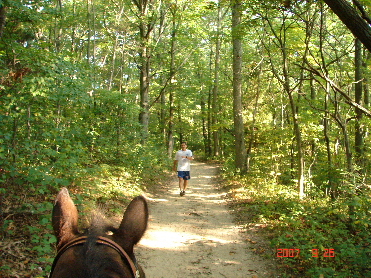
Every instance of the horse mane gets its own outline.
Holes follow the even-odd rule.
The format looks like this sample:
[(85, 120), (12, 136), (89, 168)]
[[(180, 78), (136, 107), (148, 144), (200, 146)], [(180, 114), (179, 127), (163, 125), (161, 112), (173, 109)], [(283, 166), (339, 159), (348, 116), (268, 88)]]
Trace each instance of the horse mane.
[(91, 219), (89, 223), (88, 224), (88, 228), (86, 229), (85, 230), (84, 234), (90, 238), (91, 237), (103, 236), (109, 234), (113, 233), (117, 230), (111, 222), (111, 221), (107, 219), (103, 213), (99, 210), (97, 210), (91, 215)]
[(113, 234), (117, 229), (106, 219), (102, 213), (95, 212), (92, 217), (89, 227), (85, 230), (84, 235), (87, 235), (87, 240), (82, 251), (85, 254), (84, 259), (84, 264), (90, 267), (86, 267), (89, 271), (89, 277), (93, 278), (102, 277), (103, 272), (106, 271), (107, 266), (114, 268), (116, 264), (113, 264), (111, 259), (107, 258), (103, 252), (97, 252), (99, 245), (95, 244), (99, 236), (105, 236)]

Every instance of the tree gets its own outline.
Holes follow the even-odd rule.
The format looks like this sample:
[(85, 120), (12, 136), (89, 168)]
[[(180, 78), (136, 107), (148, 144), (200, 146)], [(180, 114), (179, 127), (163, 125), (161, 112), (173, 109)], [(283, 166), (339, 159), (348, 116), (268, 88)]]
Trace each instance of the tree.
[(352, 1), (356, 3), (357, 8), (361, 11), (361, 15), (358, 14), (357, 10), (350, 5), (346, 0), (323, 0), (334, 12), (340, 19), (349, 29), (354, 35), (357, 38), (362, 42), (369, 51), (371, 51), (371, 26), (370, 28), (371, 21), (369, 17), (366, 13), (363, 8), (358, 1), (354, 0)]
[(2, 3), (0, 7), (0, 38), (1, 38), (3, 33), (4, 27), (6, 23), (6, 16), (8, 7), (3, 3)]
[[(362, 106), (363, 102), (363, 93), (362, 62), (363, 64), (362, 57), (362, 46), (360, 40), (356, 38), (355, 43), (355, 82), (355, 101), (358, 105)], [(364, 137), (363, 139), (364, 133), (361, 122), (364, 114), (362, 112), (359, 108), (355, 108), (355, 140), (354, 144), (355, 146), (356, 160), (359, 167), (364, 170), (363, 168), (364, 164)]]
[[(177, 27), (178, 29), (177, 22), (178, 17), (179, 19), (178, 12), (178, 7), (176, 3), (170, 8), (170, 12), (172, 16), (171, 20), (172, 24), (171, 37), (170, 62), (169, 71), (169, 78), (171, 84), (176, 72), (175, 65), (176, 43)], [(173, 156), (174, 146), (174, 116), (175, 112), (174, 99), (174, 86), (170, 86), (169, 99), (169, 111), (168, 130), (167, 132), (168, 156), (171, 157)]]
[(155, 26), (156, 18), (157, 17), (155, 7), (156, 0), (132, 0), (136, 7), (138, 11), (137, 16), (138, 20), (139, 36), (139, 46), (138, 51), (139, 57), (138, 66), (140, 73), (140, 89), (139, 87), (140, 95), (140, 106), (141, 110), (139, 116), (139, 121), (142, 126), (142, 142), (144, 143), (147, 139), (148, 135), (149, 117), (149, 111), (150, 107), (149, 98), (150, 81), (151, 77), (150, 71), (151, 67), (150, 63), (151, 59), (151, 48), (150, 48), (152, 32)]
[(215, 52), (214, 73), (213, 77), (212, 100), (212, 113), (211, 117), (212, 125), (213, 133), (212, 131), (213, 137), (213, 155), (217, 158), (220, 154), (219, 130), (216, 126), (218, 121), (218, 115), (220, 108), (218, 104), (219, 86), (220, 63), (221, 41), (221, 35), (222, 7), (220, 1), (217, 5), (216, 34)]
[[(304, 172), (304, 158), (303, 151), (302, 138), (299, 120), (299, 109), (296, 103), (294, 95), (295, 90), (292, 87), (290, 75), (290, 69), (289, 67), (290, 63), (289, 50), (288, 52), (289, 47), (287, 42), (288, 36), (288, 31), (290, 27), (287, 16), (283, 13), (281, 19), (282, 17), (282, 24), (280, 29), (279, 27), (279, 33), (276, 32), (274, 27), (269, 19), (267, 17), (268, 24), (273, 35), (275, 39), (275, 45), (277, 45), (282, 57), (281, 65), (282, 69), (280, 73), (276, 70), (275, 66), (272, 61), (272, 56), (270, 55), (272, 71), (274, 75), (279, 82), (282, 86), (284, 91), (287, 96), (289, 101), (289, 105), (291, 109), (291, 113), (293, 125), (294, 137), (296, 142), (297, 164), (297, 172), (298, 188), (299, 196), (302, 197), (304, 196), (304, 179), (305, 181)], [(269, 46), (265, 46), (268, 52), (270, 52)]]
[(231, 0), (232, 14), (232, 33), (233, 55), (233, 113), (234, 125), (235, 147), (235, 163), (236, 169), (242, 173), (246, 172), (246, 157), (247, 153), (245, 143), (245, 137), (243, 116), (242, 99), (242, 35), (241, 28), (242, 4), (240, 0)]

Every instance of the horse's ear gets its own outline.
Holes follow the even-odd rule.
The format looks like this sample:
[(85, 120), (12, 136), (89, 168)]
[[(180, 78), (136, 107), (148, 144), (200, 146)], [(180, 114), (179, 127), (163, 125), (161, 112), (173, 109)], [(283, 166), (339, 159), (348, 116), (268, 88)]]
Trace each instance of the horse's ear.
[(132, 200), (126, 210), (123, 218), (119, 228), (115, 235), (118, 241), (122, 243), (127, 249), (127, 251), (131, 252), (135, 244), (139, 242), (143, 235), (147, 227), (148, 219), (148, 208), (146, 200), (143, 196), (138, 196)]
[(54, 204), (52, 218), (52, 222), (54, 233), (57, 238), (57, 248), (61, 247), (75, 237), (78, 233), (78, 213), (77, 209), (72, 200), (66, 188), (62, 188), (58, 194)]

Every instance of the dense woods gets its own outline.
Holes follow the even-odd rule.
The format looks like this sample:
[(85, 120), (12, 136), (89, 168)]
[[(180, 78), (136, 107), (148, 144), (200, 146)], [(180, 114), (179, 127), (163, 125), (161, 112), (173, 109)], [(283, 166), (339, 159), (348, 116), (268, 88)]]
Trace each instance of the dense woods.
[[(315, 277), (320, 274), (330, 277), (366, 277), (370, 272), (370, 187), (371, 153), (369, 149), (370, 109), (370, 21), (368, 14), (371, 4), (369, 0), (355, 1), (309, 1), (171, 0), (1, 0), (0, 5), (0, 180), (1, 238), (5, 243), (0, 273), (2, 277), (17, 277), (11, 266), (13, 245), (20, 226), (27, 231), (28, 240), (34, 244), (29, 250), (35, 260), (27, 263), (24, 259), (15, 267), (33, 277), (46, 277), (53, 252), (54, 237), (48, 231), (52, 196), (61, 186), (71, 186), (81, 198), (98, 198), (103, 203), (139, 192), (155, 179), (165, 176), (175, 149), (185, 139), (197, 158), (213, 159), (223, 163), (224, 176), (234, 197), (239, 200), (239, 210), (256, 215), (249, 220), (262, 222), (276, 229), (271, 248), (301, 248), (301, 258), (288, 258), (282, 262), (283, 270), (301, 277)], [(336, 249), (335, 258), (313, 258), (308, 250)], [(37, 219), (38, 225), (21, 226), (25, 218)]]

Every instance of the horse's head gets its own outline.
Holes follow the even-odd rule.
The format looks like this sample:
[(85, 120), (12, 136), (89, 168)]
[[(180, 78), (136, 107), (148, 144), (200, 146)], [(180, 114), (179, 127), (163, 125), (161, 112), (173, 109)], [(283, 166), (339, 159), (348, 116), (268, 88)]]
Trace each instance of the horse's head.
[(57, 196), (53, 210), (53, 217), (52, 221), (54, 232), (57, 238), (57, 245), (58, 253), (54, 261), (50, 278), (104, 278), (145, 277), (143, 272), (137, 264), (133, 251), (133, 247), (142, 237), (147, 227), (148, 217), (148, 211), (147, 204), (144, 198), (140, 196), (133, 199), (127, 208), (120, 225), (118, 229), (113, 228), (106, 225), (99, 225), (93, 224), (88, 233), (82, 235), (78, 231), (78, 214), (77, 209), (70, 197), (67, 189), (63, 188)]

